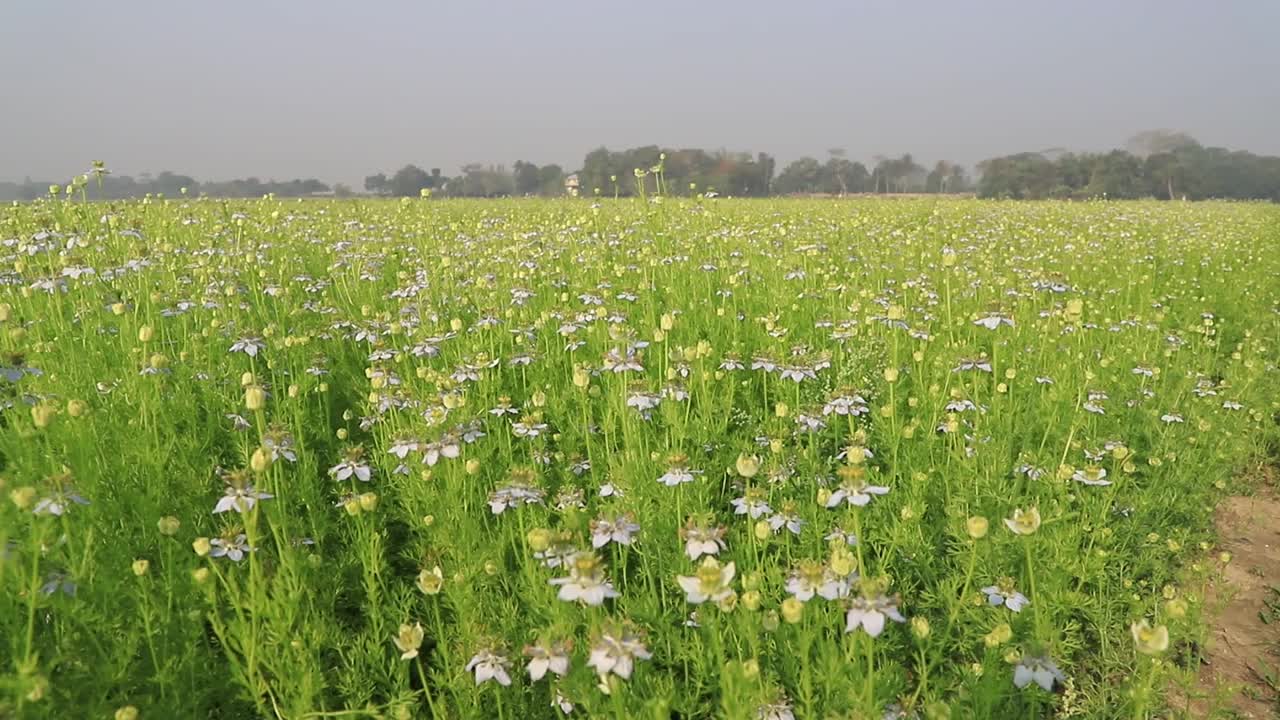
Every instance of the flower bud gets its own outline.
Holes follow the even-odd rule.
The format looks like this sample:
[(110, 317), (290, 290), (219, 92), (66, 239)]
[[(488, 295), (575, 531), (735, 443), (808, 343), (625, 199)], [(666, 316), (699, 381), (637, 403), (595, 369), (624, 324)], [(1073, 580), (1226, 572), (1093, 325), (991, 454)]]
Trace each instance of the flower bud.
[(132, 570), (135, 576), (141, 577), (146, 575), (149, 570), (149, 561), (145, 559), (136, 559), (132, 564)]
[(78, 418), (84, 416), (88, 411), (88, 405), (82, 400), (74, 399), (68, 402), (67, 410), (68, 414), (72, 417)]
[(435, 595), (439, 593), (443, 586), (443, 575), (439, 566), (432, 567), (434, 568), (421, 570), (415, 583), (418, 589), (425, 595)]
[(930, 622), (923, 616), (917, 616), (911, 619), (911, 627), (913, 635), (918, 639), (923, 640), (927, 638), (930, 634)]
[(737, 472), (741, 477), (748, 478), (754, 477), (758, 472), (760, 465), (760, 461), (759, 456), (739, 454), (735, 463), (735, 468)]
[(543, 552), (550, 546), (551, 538), (551, 531), (544, 528), (535, 528), (529, 531), (526, 538), (531, 550), (535, 552)]
[(833, 572), (840, 576), (849, 576), (857, 567), (856, 557), (847, 548), (842, 542), (841, 544), (832, 548), (830, 561), (830, 565)]
[(753, 528), (753, 532), (756, 539), (763, 542), (769, 539), (772, 534), (772, 529), (768, 521), (763, 519), (756, 522)]
[(192, 571), (192, 579), (198, 584), (204, 584), (210, 578), (210, 570), (205, 567), (200, 567)]
[(265, 406), (265, 392), (259, 385), (251, 385), (245, 388), (244, 401), (247, 410), (254, 412), (262, 410)]
[(157, 525), (160, 533), (165, 536), (172, 536), (177, 533), (181, 524), (178, 518), (171, 516), (164, 516), (158, 521)]
[(139, 712), (135, 706), (127, 705), (116, 710), (114, 714), (114, 720), (138, 720)]
[(966, 520), (966, 529), (969, 536), (973, 539), (980, 539), (986, 536), (989, 528), (989, 522), (986, 517), (978, 516), (972, 516)]
[(465, 464), (465, 472), (469, 475), (475, 475), (481, 470), (481, 465), (479, 461), (475, 459), (468, 459)]
[(259, 447), (252, 455), (250, 461), (250, 469), (255, 473), (260, 475), (266, 473), (271, 467), (273, 463), (272, 453), (264, 447)]
[(379, 496), (375, 493), (367, 492), (359, 495), (358, 500), (361, 509), (366, 512), (372, 512), (376, 510), (379, 502)]
[(784, 620), (790, 624), (796, 624), (802, 620), (804, 609), (804, 603), (793, 596), (783, 601), (782, 606), (782, 615)]
[(780, 625), (778, 611), (770, 610), (764, 614), (761, 623), (763, 629), (767, 632), (773, 632), (777, 630)]
[(137, 337), (140, 343), (148, 343), (154, 338), (154, 329), (149, 325), (145, 325), (139, 328)]
[(899, 371), (897, 368), (889, 367), (884, 370), (883, 375), (886, 382), (891, 383), (895, 383), (899, 378)]
[(52, 422), (58, 412), (58, 408), (48, 401), (37, 404), (31, 408), (31, 414), (35, 427), (41, 429), (47, 428)]
[(37, 492), (35, 488), (30, 486), (25, 486), (17, 488), (10, 492), (10, 499), (19, 510), (26, 510), (34, 503)]
[(197, 556), (204, 557), (208, 555), (211, 549), (211, 545), (210, 540), (206, 537), (200, 537), (193, 541), (192, 547)]
[(755, 611), (759, 609), (762, 600), (760, 592), (756, 590), (750, 590), (743, 593), (741, 597), (742, 604), (748, 611)]

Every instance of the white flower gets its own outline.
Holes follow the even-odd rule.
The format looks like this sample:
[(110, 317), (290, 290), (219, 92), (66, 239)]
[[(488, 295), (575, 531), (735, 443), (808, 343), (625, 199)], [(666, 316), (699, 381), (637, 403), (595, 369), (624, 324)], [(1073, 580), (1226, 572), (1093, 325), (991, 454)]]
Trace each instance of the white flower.
[(330, 468), (329, 473), (336, 481), (345, 481), (353, 476), (359, 480), (367, 483), (371, 477), (371, 471), (368, 465), (350, 460), (344, 460), (344, 461)]
[(590, 525), (593, 548), (599, 548), (611, 542), (627, 545), (632, 544), (634, 534), (642, 528), (634, 522), (634, 514), (628, 513), (618, 516), (603, 516), (591, 521)]
[(848, 595), (851, 586), (850, 580), (856, 573), (847, 578), (840, 577), (828, 566), (824, 563), (812, 561), (801, 561), (797, 567), (789, 576), (784, 589), (802, 602), (807, 602), (817, 595), (827, 600), (834, 600)]
[(1028, 598), (1014, 589), (1012, 578), (1001, 578), (996, 585), (984, 587), (981, 591), (987, 596), (987, 601), (991, 606), (996, 607), (1003, 605), (1013, 612), (1019, 612), (1024, 607), (1030, 604)]
[(595, 553), (588, 551), (575, 553), (564, 563), (569, 569), (570, 577), (550, 579), (549, 583), (560, 587), (557, 597), (561, 600), (571, 602), (580, 602), (587, 605), (596, 606), (602, 605), (605, 599), (617, 597), (620, 595), (605, 577), (603, 564)]
[(870, 485), (860, 478), (852, 478), (844, 482), (831, 494), (826, 503), (826, 508), (834, 508), (843, 503), (860, 507), (865, 506), (871, 502), (873, 496), (888, 494), (889, 487)]
[(726, 532), (725, 527), (711, 527), (698, 524), (691, 520), (678, 531), (685, 544), (685, 551), (691, 560), (696, 560), (703, 555), (716, 555), (722, 550), (726, 548), (723, 538)]
[(423, 462), (429, 466), (435, 466), (441, 457), (450, 459), (454, 459), (460, 456), (461, 449), (457, 437), (447, 436), (438, 441), (426, 445), (423, 449)]
[(722, 567), (714, 556), (706, 556), (693, 576), (677, 576), (677, 582), (686, 595), (687, 603), (700, 604), (707, 601), (719, 602), (733, 594), (731, 584), (736, 572), (734, 562), (729, 562)]
[(217, 514), (233, 510), (237, 512), (244, 513), (253, 509), (258, 500), (272, 499), (273, 495), (265, 492), (255, 490), (252, 484), (247, 483), (241, 486), (230, 484), (226, 486), (224, 496), (219, 499), (213, 512)]
[(740, 515), (747, 515), (752, 519), (757, 519), (763, 515), (771, 513), (772, 509), (765, 499), (763, 491), (757, 488), (751, 488), (741, 497), (731, 500), (731, 504), (734, 508), (734, 513)]
[(563, 715), (568, 715), (572, 713), (575, 707), (573, 703), (570, 701), (557, 689), (555, 692), (551, 705), (560, 711)]
[(1105, 479), (1107, 475), (1106, 469), (1095, 465), (1073, 472), (1072, 479), (1082, 484), (1092, 486), (1107, 486), (1113, 483)]
[(401, 438), (392, 444), (386, 451), (402, 460), (411, 452), (419, 452), (422, 448), (422, 443), (411, 438)]
[(1055, 682), (1065, 682), (1066, 678), (1054, 661), (1046, 656), (1025, 656), (1015, 665), (1013, 683), (1020, 689), (1025, 687), (1033, 681), (1046, 691), (1052, 691)]
[(487, 681), (494, 680), (504, 687), (511, 685), (511, 679), (508, 673), (509, 661), (505, 656), (494, 652), (490, 649), (486, 648), (476, 653), (465, 666), (466, 671), (474, 671), (474, 679), (477, 686)]
[(571, 643), (565, 642), (541, 642), (537, 644), (526, 646), (522, 653), (529, 658), (527, 670), (531, 680), (535, 682), (543, 678), (548, 671), (562, 677), (567, 674), (569, 667), (569, 658), (568, 653), (571, 648)]
[(514, 481), (496, 489), (490, 493), (487, 501), (493, 514), (497, 516), (509, 508), (527, 504), (542, 504), (546, 493), (541, 489), (519, 481)]
[(985, 316), (974, 321), (974, 324), (985, 328), (989, 330), (994, 330), (1001, 325), (1014, 326), (1013, 320), (999, 314), (993, 313)]
[(884, 629), (886, 618), (902, 623), (907, 620), (898, 611), (896, 598), (882, 595), (873, 598), (857, 597), (850, 601), (850, 606), (847, 612), (845, 633), (852, 633), (860, 627), (871, 637), (877, 637)]
[(695, 472), (683, 466), (671, 466), (665, 474), (658, 478), (657, 480), (668, 487), (674, 487), (680, 484), (692, 482), (695, 480)]
[(587, 662), (588, 666), (596, 670), (602, 681), (611, 673), (625, 679), (629, 679), (633, 671), (635, 658), (648, 660), (652, 655), (645, 646), (641, 637), (634, 631), (625, 626), (611, 629), (602, 632), (592, 648)]

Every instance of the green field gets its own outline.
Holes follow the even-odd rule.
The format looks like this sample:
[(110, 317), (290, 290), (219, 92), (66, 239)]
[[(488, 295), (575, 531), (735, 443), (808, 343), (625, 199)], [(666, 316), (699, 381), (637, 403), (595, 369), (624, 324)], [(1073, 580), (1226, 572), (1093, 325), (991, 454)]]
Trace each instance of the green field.
[(111, 205), (55, 200), (0, 208), (0, 489), (0, 718), (554, 718), (918, 718), (1149, 717), (1197, 667), (1207, 619), (1191, 565), (1212, 565), (1212, 511), (1219, 498), (1247, 491), (1238, 471), (1275, 451), (1280, 315), (1280, 206), (1245, 204), (824, 200), (244, 201), (154, 198)]

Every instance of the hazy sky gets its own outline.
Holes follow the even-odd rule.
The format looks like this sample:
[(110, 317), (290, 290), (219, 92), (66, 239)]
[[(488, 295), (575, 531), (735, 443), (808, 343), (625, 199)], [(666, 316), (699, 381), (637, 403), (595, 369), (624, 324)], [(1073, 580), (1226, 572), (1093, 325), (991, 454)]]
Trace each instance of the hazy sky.
[(909, 151), (925, 163), (944, 158), (970, 163), (996, 154), (1048, 148), (1108, 149), (1142, 129), (1168, 127), (1188, 131), (1205, 143), (1280, 155), (1280, 0), (988, 0), (925, 2), (643, 0), (639, 2), (558, 0), (546, 2), (323, 0), (293, 1), (0, 0), (0, 179), (63, 179), (101, 158), (119, 174), (172, 169), (203, 179), (315, 177), (358, 184), (364, 175), (413, 163), (454, 173), (467, 161), (511, 164), (516, 158), (577, 168), (588, 149), (649, 144), (771, 152), (782, 161), (843, 146), (854, 159)]

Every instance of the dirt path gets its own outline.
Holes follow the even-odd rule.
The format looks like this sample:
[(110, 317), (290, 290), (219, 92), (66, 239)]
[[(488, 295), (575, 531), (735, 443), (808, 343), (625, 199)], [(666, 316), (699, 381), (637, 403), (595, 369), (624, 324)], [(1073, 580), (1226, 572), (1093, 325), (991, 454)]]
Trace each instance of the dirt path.
[[(1280, 717), (1280, 701), (1272, 683), (1280, 683), (1280, 601), (1280, 494), (1276, 486), (1276, 472), (1273, 468), (1262, 477), (1255, 495), (1226, 498), (1214, 515), (1220, 542), (1213, 554), (1231, 553), (1231, 561), (1223, 567), (1222, 576), (1211, 581), (1206, 590), (1204, 605), (1210, 627), (1204, 651), (1204, 662), (1199, 675), (1198, 699), (1190, 702), (1190, 713), (1182, 717), (1205, 718), (1216, 707), (1227, 712), (1215, 716), (1263, 720)], [(1224, 698), (1224, 702), (1213, 702), (1203, 696)]]

